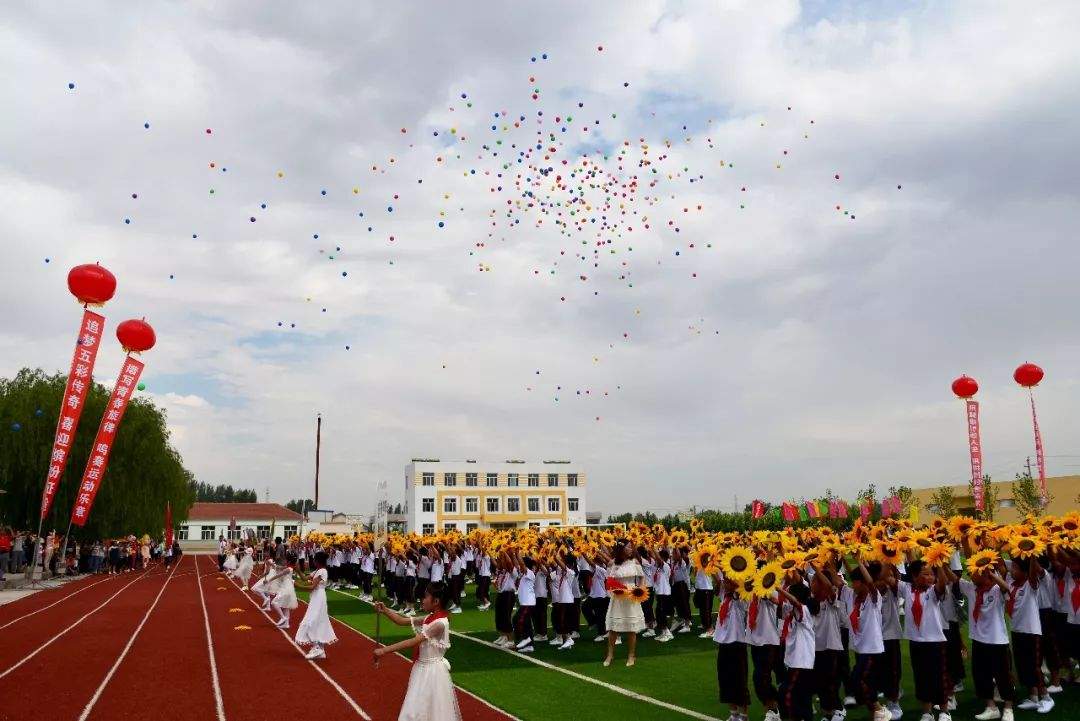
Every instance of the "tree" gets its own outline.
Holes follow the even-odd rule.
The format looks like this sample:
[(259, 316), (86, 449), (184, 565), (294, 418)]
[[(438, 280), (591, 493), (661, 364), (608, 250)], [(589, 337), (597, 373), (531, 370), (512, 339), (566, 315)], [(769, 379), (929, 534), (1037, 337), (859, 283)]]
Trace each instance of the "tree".
[(888, 491), (890, 495), (898, 498), (902, 505), (902, 513), (905, 517), (910, 513), (911, 509), (920, 507), (919, 499), (911, 488), (905, 485), (891, 486)]
[(315, 508), (314, 500), (310, 499), (292, 499), (285, 504), (285, 507), (295, 512), (303, 514)]
[(932, 494), (928, 508), (939, 516), (946, 518), (957, 515), (957, 511), (956, 498), (951, 486), (941, 486)]
[[(73, 532), (84, 538), (110, 537), (133, 533), (157, 535), (163, 532), (165, 503), (171, 504), (174, 525), (186, 520), (195, 493), (191, 492), (192, 474), (184, 467), (179, 453), (170, 445), (165, 413), (144, 398), (131, 399), (111, 450), (108, 468), (100, 486), (89, 518), (84, 528), (73, 527)], [(66, 383), (66, 374), (47, 375), (41, 370), (22, 369), (13, 379), (0, 379), (0, 479), (8, 492), (0, 495), (0, 516), (17, 528), (37, 529), (44, 481)], [(109, 394), (101, 384), (91, 384), (77, 433), (49, 515), (42, 526), (46, 530), (65, 531), (72, 507)]]
[(190, 486), (195, 496), (195, 500), (201, 502), (257, 502), (257, 492), (253, 489), (235, 489), (230, 485), (220, 485), (216, 486), (206, 483), (192, 481)]
[(1016, 474), (1016, 479), (1011, 485), (1012, 495), (1018, 514), (1022, 517), (1030, 516), (1039, 517), (1052, 498), (1049, 493), (1044, 501), (1040, 490), (1029, 472), (1022, 474)]

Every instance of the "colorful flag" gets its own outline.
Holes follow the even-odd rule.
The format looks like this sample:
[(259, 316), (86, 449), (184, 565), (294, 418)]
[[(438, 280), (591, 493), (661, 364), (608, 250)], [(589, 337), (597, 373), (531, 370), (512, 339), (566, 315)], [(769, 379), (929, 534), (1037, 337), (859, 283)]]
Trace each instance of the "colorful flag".
[(816, 501), (806, 501), (805, 505), (806, 507), (807, 516), (810, 518), (818, 518), (820, 515), (818, 507)]
[(783, 520), (788, 521), (794, 521), (798, 520), (799, 516), (796, 506), (793, 504), (785, 501), (782, 505), (782, 512)]
[(751, 505), (752, 518), (755, 519), (761, 518), (765, 513), (765, 504), (760, 500), (754, 500)]

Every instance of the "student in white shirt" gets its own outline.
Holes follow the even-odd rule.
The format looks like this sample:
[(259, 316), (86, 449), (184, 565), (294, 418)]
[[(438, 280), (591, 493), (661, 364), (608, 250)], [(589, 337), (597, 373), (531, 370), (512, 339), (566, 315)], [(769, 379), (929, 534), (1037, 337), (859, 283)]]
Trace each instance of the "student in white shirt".
[(653, 576), (653, 591), (656, 596), (656, 627), (657, 633), (656, 640), (663, 643), (670, 641), (674, 638), (670, 628), (670, 620), (674, 609), (672, 597), (670, 553), (667, 549), (662, 549), (654, 557), (655, 564)]
[(694, 577), (694, 606), (698, 609), (702, 632), (698, 637), (703, 638), (711, 637), (713, 633), (713, 602), (715, 593), (713, 582), (713, 578), (702, 569), (696, 569)]
[(513, 610), (516, 593), (518, 575), (514, 562), (506, 551), (502, 551), (497, 561), (496, 593), (495, 625), (501, 636), (495, 641), (496, 645), (509, 647), (514, 645), (511, 639), (514, 630), (513, 621)]
[[(944, 628), (947, 646), (947, 653), (946, 662), (950, 677), (954, 684), (954, 694), (964, 691), (963, 680), (966, 676), (963, 653), (963, 641), (959, 622), (958, 595), (953, 593), (953, 584), (949, 584), (946, 590), (947, 596), (942, 605), (943, 618), (946, 624)], [(949, 563), (954, 575), (959, 575), (962, 571), (962, 561), (958, 551), (953, 553)]]
[[(1009, 586), (991, 571), (984, 571), (973, 575), (971, 580), (960, 578), (955, 585), (959, 592), (965, 597), (969, 621), (969, 635), (971, 643), (971, 663), (976, 697), (985, 703), (985, 710), (975, 717), (981, 721), (1002, 718), (1006, 721), (1013, 721), (1014, 684), (1004, 612), (1005, 602)], [(997, 708), (995, 697), (995, 689), (1004, 702), (1004, 713)]]
[(516, 589), (518, 609), (513, 622), (514, 632), (515, 650), (521, 653), (530, 653), (534, 652), (533, 641), (534, 630), (533, 625), (533, 616), (536, 604), (536, 586), (535, 561), (528, 557), (523, 558), (515, 551), (514, 560), (518, 576)]
[(840, 672), (840, 656), (844, 653), (840, 628), (841, 607), (837, 592), (842, 583), (837, 575), (832, 570), (829, 562), (819, 568), (812, 566), (811, 592), (818, 603), (818, 611), (814, 613), (815, 645), (815, 662), (814, 666), (815, 686), (824, 719), (841, 721), (845, 715), (839, 694)]
[(747, 721), (750, 701), (748, 685), (747, 638), (747, 602), (737, 598), (738, 582), (725, 578), (720, 585), (722, 597), (714, 627), (713, 639), (718, 647), (716, 665), (720, 704), (729, 704), (730, 712), (729, 721)]
[(655, 559), (645, 546), (637, 546), (637, 554), (640, 565), (645, 573), (644, 582), (649, 591), (649, 597), (641, 604), (647, 627), (641, 635), (642, 638), (651, 638), (657, 636), (656, 625), (656, 620), (654, 612), (654, 580), (656, 569)]
[(672, 597), (677, 617), (677, 621), (673, 631), (677, 633), (690, 633), (692, 626), (692, 614), (690, 604), (689, 579), (689, 550), (686, 546), (676, 549), (672, 561)]
[(587, 624), (595, 629), (597, 635), (594, 640), (598, 642), (607, 642), (607, 630), (605, 625), (606, 615), (610, 600), (606, 586), (608, 559), (599, 551), (595, 558), (589, 577), (588, 596), (583, 603), (583, 612)]
[(490, 589), (492, 573), (491, 564), (491, 559), (486, 552), (477, 552), (477, 559), (476, 582), (476, 598), (478, 610), (486, 610), (491, 607), (490, 594)]
[(750, 601), (747, 611), (747, 635), (753, 667), (752, 678), (755, 694), (766, 710), (765, 721), (779, 721), (779, 692), (774, 680), (779, 684), (784, 680), (783, 651), (780, 643), (775, 591), (768, 600), (756, 596)]
[(880, 672), (878, 676), (880, 686), (879, 690), (883, 696), (892, 721), (899, 721), (902, 715), (902, 710), (899, 704), (902, 662), (901, 640), (903, 633), (899, 612), (899, 599), (896, 581), (897, 569), (892, 564), (882, 563), (880, 572), (875, 575), (875, 585), (881, 597), (881, 623), (884, 652)]
[(574, 617), (574, 606), (575, 600), (573, 590), (577, 586), (578, 580), (576, 574), (577, 559), (573, 553), (567, 553), (562, 557), (556, 556), (555, 560), (557, 569), (553, 574), (552, 595), (554, 636), (550, 643), (562, 650), (571, 649), (575, 644), (572, 635), (572, 625)]
[(1041, 651), (1042, 629), (1039, 614), (1039, 587), (1041, 576), (1045, 573), (1033, 555), (1028, 561), (1013, 559), (1011, 563), (1011, 583), (1006, 604), (1006, 612), (1012, 617), (1012, 644), (1019, 685), (1028, 688), (1030, 695), (1028, 699), (1018, 704), (1019, 709), (1035, 709), (1042, 713), (1048, 713), (1054, 706), (1054, 702), (1047, 690), (1042, 671), (1043, 660)]
[(902, 580), (897, 583), (900, 598), (904, 601), (906, 616), (904, 635), (909, 642), (909, 656), (913, 672), (916, 697), (924, 709), (920, 721), (933, 721), (933, 709), (936, 705), (941, 709), (937, 721), (953, 721), (947, 709), (952, 693), (953, 685), (949, 680), (946, 665), (946, 642), (941, 604), (946, 597), (945, 589), (949, 582), (950, 571), (943, 567), (932, 568), (919, 560), (907, 563), (907, 575), (910, 581)]
[(548, 622), (547, 615), (549, 603), (549, 572), (547, 566), (538, 562), (535, 569), (535, 591), (536, 601), (533, 622), (535, 629), (534, 642), (548, 641)]
[(881, 563), (872, 563), (869, 567), (860, 561), (856, 572), (849, 571), (850, 585), (845, 585), (841, 592), (846, 608), (851, 608), (848, 615), (850, 631), (850, 644), (855, 653), (855, 663), (850, 675), (848, 686), (858, 704), (864, 705), (872, 721), (888, 721), (891, 717), (891, 712), (877, 701), (879, 671), (884, 655), (885, 648), (882, 636), (881, 594), (876, 586), (875, 577), (881, 573)]
[(1057, 573), (1059, 569), (1063, 571), (1064, 567), (1054, 561), (1054, 553), (1050, 552), (1038, 559), (1044, 571), (1040, 581), (1039, 603), (1040, 609), (1040, 620), (1043, 631), (1043, 642), (1042, 647), (1044, 659), (1049, 672), (1049, 679), (1047, 689), (1052, 695), (1063, 691), (1061, 684), (1061, 671), (1064, 661), (1065, 647), (1063, 643), (1065, 633), (1059, 633), (1059, 617), (1057, 611), (1057, 589), (1060, 582), (1063, 587), (1063, 573), (1059, 580)]
[(814, 682), (815, 638), (812, 611), (818, 604), (812, 597), (809, 587), (800, 580), (785, 589), (779, 589), (778, 601), (783, 601), (783, 622), (780, 635), (780, 641), (784, 648), (784, 663), (787, 669), (787, 675), (780, 689), (780, 705), (782, 718), (791, 721), (813, 721), (812, 697)]

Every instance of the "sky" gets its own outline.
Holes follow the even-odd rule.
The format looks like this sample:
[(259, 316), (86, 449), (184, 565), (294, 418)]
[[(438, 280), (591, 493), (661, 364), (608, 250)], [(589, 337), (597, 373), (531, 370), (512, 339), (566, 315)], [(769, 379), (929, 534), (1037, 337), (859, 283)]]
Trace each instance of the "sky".
[[(1079, 175), (1080, 147), (1080, 6), (1072, 2), (653, 2), (625, 3), (143, 3), (122, 13), (79, 3), (15, 3), (0, 21), (0, 301), (9, 311), (0, 331), (0, 375), (27, 367), (66, 370), (80, 312), (64, 283), (74, 265), (99, 262), (117, 275), (117, 296), (103, 309), (110, 329), (127, 317), (146, 317), (159, 341), (144, 357), (146, 395), (167, 411), (172, 442), (200, 481), (253, 488), (279, 502), (312, 494), (315, 414), (323, 416), (320, 506), (369, 513), (380, 479), (400, 501), (409, 458), (573, 459), (589, 474), (589, 510), (659, 512), (855, 492), (866, 486), (962, 484), (969, 475), (964, 408), (949, 386), (963, 372), (980, 381), (985, 469), (998, 480), (1011, 479), (1034, 451), (1028, 395), (1011, 380), (1016, 365), (1032, 360), (1047, 371), (1036, 397), (1050, 476), (1080, 472), (1080, 438), (1071, 411), (1080, 402)], [(96, 379), (110, 386), (123, 352), (111, 341), (98, 358)]]

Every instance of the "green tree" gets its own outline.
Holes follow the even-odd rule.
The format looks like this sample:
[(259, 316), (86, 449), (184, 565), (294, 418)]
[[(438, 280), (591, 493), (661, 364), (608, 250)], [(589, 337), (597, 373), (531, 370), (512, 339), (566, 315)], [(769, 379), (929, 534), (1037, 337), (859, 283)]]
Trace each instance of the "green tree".
[[(184, 521), (194, 497), (190, 487), (193, 477), (184, 467), (179, 453), (170, 445), (165, 413), (144, 398), (131, 399), (111, 451), (107, 472), (101, 483), (87, 525), (72, 530), (83, 538), (116, 536), (129, 533), (158, 535), (163, 532), (165, 503), (171, 504), (174, 525)], [(0, 495), (0, 517), (18, 528), (37, 529), (42, 491), (66, 382), (66, 374), (47, 375), (41, 370), (22, 369), (13, 379), (0, 379), (0, 471), (0, 483), (7, 492)], [(46, 530), (65, 531), (74, 500), (109, 393), (99, 384), (91, 385), (77, 433), (51, 509), (42, 527)]]
[(912, 508), (919, 508), (921, 503), (911, 487), (904, 485), (897, 486), (891, 486), (888, 491), (890, 495), (898, 498), (902, 505), (902, 515), (907, 516), (910, 512)]
[(303, 514), (315, 508), (314, 501), (311, 499), (292, 499), (285, 504), (285, 507), (295, 512)]
[(956, 498), (951, 486), (941, 486), (931, 496), (929, 505), (929, 509), (938, 515), (945, 518), (957, 515), (957, 509)]
[(1022, 474), (1016, 474), (1016, 479), (1011, 485), (1012, 496), (1018, 513), (1022, 517), (1030, 516), (1039, 517), (1052, 498), (1049, 494), (1044, 502), (1040, 491), (1030, 473), (1026, 472)]

